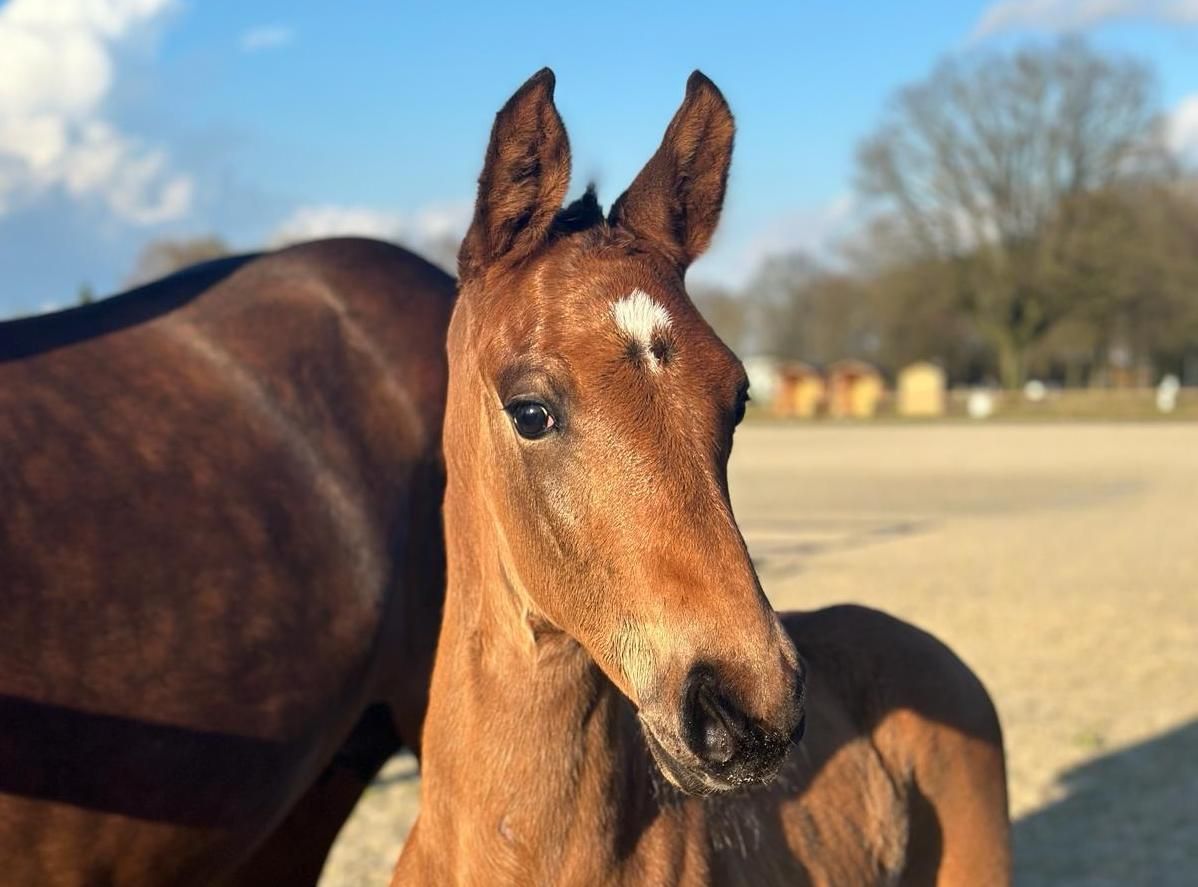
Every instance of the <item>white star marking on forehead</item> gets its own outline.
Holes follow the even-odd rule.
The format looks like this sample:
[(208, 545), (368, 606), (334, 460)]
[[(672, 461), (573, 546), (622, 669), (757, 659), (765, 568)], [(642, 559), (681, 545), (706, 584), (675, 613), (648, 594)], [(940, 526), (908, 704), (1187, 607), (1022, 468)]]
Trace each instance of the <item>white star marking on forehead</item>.
[(653, 347), (655, 334), (668, 330), (673, 322), (668, 310), (641, 289), (635, 289), (613, 304), (611, 309), (612, 315), (619, 330), (635, 344), (651, 370), (660, 370), (660, 363)]

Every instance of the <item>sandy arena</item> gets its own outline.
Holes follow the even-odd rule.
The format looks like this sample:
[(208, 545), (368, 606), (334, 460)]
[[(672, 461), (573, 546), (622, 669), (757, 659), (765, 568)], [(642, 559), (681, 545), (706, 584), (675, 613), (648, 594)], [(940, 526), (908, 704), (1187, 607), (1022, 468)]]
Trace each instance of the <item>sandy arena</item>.
[[(979, 673), (997, 702), (1006, 734), (1018, 885), (1192, 885), (1198, 857), (1198, 425), (1161, 423), (1140, 425), (897, 425), (800, 427), (749, 424), (738, 433), (730, 476), (736, 512), (770, 598), (778, 609), (807, 609), (852, 600), (884, 609), (940, 635)], [(418, 805), (419, 781), (410, 756), (394, 759), (367, 794), (337, 843), (321, 884), (325, 887), (385, 884)]]

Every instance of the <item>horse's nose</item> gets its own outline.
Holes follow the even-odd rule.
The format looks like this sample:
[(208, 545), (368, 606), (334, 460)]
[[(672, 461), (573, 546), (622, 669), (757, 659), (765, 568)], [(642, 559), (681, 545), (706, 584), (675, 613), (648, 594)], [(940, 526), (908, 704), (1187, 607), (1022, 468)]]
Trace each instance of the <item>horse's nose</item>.
[(781, 759), (790, 743), (801, 741), (805, 728), (805, 713), (802, 669), (790, 676), (796, 683), (794, 694), (776, 715), (777, 723), (760, 723), (743, 712), (728, 693), (723, 692), (713, 670), (700, 666), (692, 670), (687, 679), (684, 693), (683, 734), (686, 744), (699, 760), (724, 772), (730, 766), (747, 776), (758, 769), (766, 772)]
[(714, 677), (708, 669), (694, 669), (688, 677), (684, 695), (684, 737), (690, 749), (700, 760), (712, 765), (723, 765), (731, 761), (745, 745), (750, 728), (746, 716), (718, 690)]

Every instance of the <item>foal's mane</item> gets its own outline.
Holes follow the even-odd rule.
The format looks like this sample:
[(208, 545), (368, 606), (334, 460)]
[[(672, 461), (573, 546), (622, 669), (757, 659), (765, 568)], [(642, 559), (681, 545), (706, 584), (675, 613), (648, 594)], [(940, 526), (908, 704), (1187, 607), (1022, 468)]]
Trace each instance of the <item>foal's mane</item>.
[(624, 254), (640, 254), (646, 251), (645, 246), (637, 242), (633, 234), (617, 225), (606, 215), (598, 198), (595, 183), (590, 183), (583, 194), (557, 212), (550, 230), (552, 238), (569, 238), (575, 235), (582, 235), (581, 239), (588, 247), (602, 251), (613, 251)]
[(596, 185), (590, 182), (582, 196), (560, 210), (554, 220), (552, 228), (554, 233), (565, 235), (577, 233), (600, 227), (606, 228), (607, 222), (597, 196)]

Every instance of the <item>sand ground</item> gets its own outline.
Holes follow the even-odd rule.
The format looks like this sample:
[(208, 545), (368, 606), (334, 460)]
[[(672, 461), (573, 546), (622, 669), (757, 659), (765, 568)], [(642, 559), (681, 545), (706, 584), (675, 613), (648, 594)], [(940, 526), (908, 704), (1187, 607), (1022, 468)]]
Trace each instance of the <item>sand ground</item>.
[[(747, 426), (738, 433), (730, 476), (736, 512), (770, 598), (779, 609), (806, 609), (851, 600), (888, 610), (941, 636), (978, 672), (996, 700), (1006, 733), (1018, 885), (1187, 885), (1197, 883), (1198, 859), (1198, 426), (1178, 424), (996, 425)], [(367, 794), (334, 849), (321, 887), (384, 884), (418, 806), (419, 781), (411, 758), (395, 758)]]

